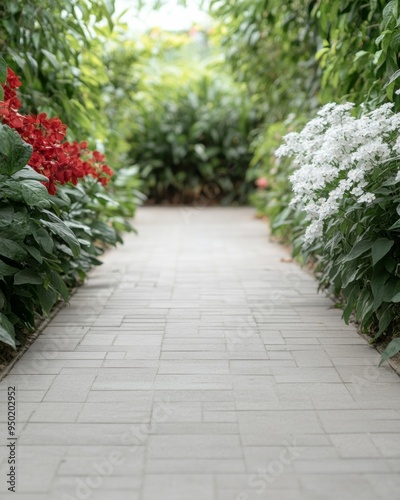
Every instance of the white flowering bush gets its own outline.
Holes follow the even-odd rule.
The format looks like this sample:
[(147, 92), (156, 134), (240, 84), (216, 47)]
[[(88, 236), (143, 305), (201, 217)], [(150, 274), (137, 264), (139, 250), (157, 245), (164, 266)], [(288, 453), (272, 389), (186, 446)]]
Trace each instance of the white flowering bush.
[(291, 206), (300, 204), (307, 215), (308, 224), (305, 235), (305, 244), (309, 245), (323, 236), (324, 223), (340, 212), (344, 205), (353, 204), (371, 204), (376, 198), (375, 190), (377, 186), (376, 174), (379, 169), (378, 185), (395, 168), (396, 182), (400, 182), (400, 170), (393, 163), (400, 154), (400, 137), (398, 132), (400, 124), (400, 114), (391, 112), (392, 104), (386, 104), (357, 118), (351, 115), (354, 104), (348, 103), (340, 105), (331, 102), (319, 111), (316, 118), (310, 121), (300, 133), (291, 133), (285, 136), (284, 143), (276, 152), (276, 156), (295, 156), (294, 164), (298, 167), (291, 177), (294, 195)]
[(276, 152), (277, 157), (293, 157), (294, 170), (290, 177), (293, 189), (292, 209), (301, 209), (305, 215), (301, 226), (293, 229), (293, 234), (300, 234), (304, 256), (313, 254), (317, 259), (322, 285), (331, 287), (345, 299), (344, 318), (347, 322), (353, 312), (364, 331), (374, 332), (374, 341), (386, 333), (395, 336), (383, 355), (384, 360), (400, 351), (399, 325), (400, 295), (400, 114), (392, 112), (392, 104), (386, 104), (355, 117), (352, 103), (340, 104), (330, 103), (322, 108), (315, 117), (298, 133), (291, 133), (285, 136), (283, 144)]

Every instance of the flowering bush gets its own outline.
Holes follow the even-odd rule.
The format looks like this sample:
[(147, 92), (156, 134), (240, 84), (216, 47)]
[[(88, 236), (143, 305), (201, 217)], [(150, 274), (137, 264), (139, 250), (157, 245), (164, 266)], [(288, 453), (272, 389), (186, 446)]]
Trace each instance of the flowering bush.
[[(229, 2), (211, 0), (211, 13), (221, 20), (221, 39), (237, 80), (245, 81), (259, 108), (265, 110), (265, 125), (253, 144), (254, 155), (245, 177), (252, 182), (265, 176), (269, 183), (268, 189), (259, 188), (250, 197), (260, 214), (268, 216), (272, 233), (292, 245), (294, 254), (301, 260), (312, 258), (317, 263), (323, 285), (332, 285), (347, 301), (344, 315), (347, 320), (353, 310), (365, 330), (375, 331), (378, 339), (384, 332), (398, 335), (399, 309), (398, 303), (399, 281), (399, 225), (398, 129), (399, 119), (386, 105), (371, 113), (365, 111), (388, 101), (393, 101), (395, 112), (400, 109), (399, 37), (400, 12), (398, 0), (379, 2), (375, 0), (307, 0), (303, 2), (248, 0)], [(296, 130), (312, 117), (318, 105), (335, 100), (342, 102), (345, 96), (365, 112), (355, 119), (353, 105), (329, 105), (299, 133), (288, 136), (277, 157), (273, 154), (277, 148), (276, 137), (286, 134), (293, 124)], [(393, 354), (400, 344), (399, 338), (391, 343), (385, 356)]]
[(0, 123), (0, 229), (1, 233), (0, 244), (0, 341), (15, 348), (19, 341), (17, 334), (35, 327), (35, 313), (43, 314), (48, 313), (59, 297), (68, 299), (68, 292), (61, 276), (62, 271), (61, 264), (65, 261), (78, 258), (82, 246), (71, 229), (59, 216), (59, 212), (53, 196), (50, 196), (42, 182), (47, 179), (26, 165), (32, 153), (32, 148), (22, 140), (18, 133), (7, 126)]
[[(400, 122), (400, 115), (391, 112), (392, 104), (387, 104), (357, 118), (350, 114), (355, 104), (349, 103), (338, 105), (332, 103), (325, 106), (317, 113), (317, 117), (309, 122), (300, 133), (291, 133), (285, 136), (284, 143), (276, 152), (276, 156), (294, 156), (298, 168), (291, 177), (294, 195), (291, 205), (301, 204), (310, 222), (305, 234), (305, 241), (307, 245), (323, 235), (324, 224), (331, 217), (337, 215), (341, 207), (348, 204), (369, 204), (377, 198), (373, 191), (383, 178), (394, 173), (398, 174), (396, 163), (389, 162), (400, 155), (400, 140), (397, 133)], [(379, 168), (379, 179), (376, 179), (376, 168)]]
[[(353, 311), (364, 331), (374, 331), (376, 341), (383, 333), (399, 334), (400, 272), (400, 138), (398, 131), (400, 123), (400, 114), (393, 113), (391, 104), (383, 105), (358, 117), (352, 115), (353, 103), (339, 104), (328, 104), (304, 128), (300, 133), (291, 133), (285, 136), (284, 143), (276, 152), (277, 157), (294, 156), (295, 171), (291, 176), (294, 196), (291, 202), (291, 208), (300, 208), (305, 214), (300, 231), (304, 257), (317, 256), (321, 282), (324, 286), (330, 286), (345, 299), (344, 319), (348, 321)], [(400, 351), (400, 339), (395, 338), (384, 353), (383, 360)]]
[(115, 245), (121, 241), (121, 231), (129, 231), (131, 227), (125, 218), (132, 216), (139, 197), (137, 190), (138, 182), (134, 172), (125, 169), (118, 180), (104, 162), (104, 156), (96, 151), (90, 151), (86, 143), (72, 143), (65, 141), (66, 126), (57, 118), (49, 118), (45, 115), (23, 115), (19, 113), (21, 105), (15, 91), (20, 85), (19, 78), (0, 60), (0, 116), (0, 348), (0, 358), (4, 353), (5, 344), (15, 349), (25, 341), (27, 332), (34, 330), (37, 318), (47, 314), (59, 299), (68, 300), (69, 293), (68, 288), (82, 282), (90, 268), (101, 263), (98, 259), (108, 245)]
[(69, 142), (65, 140), (67, 126), (58, 118), (48, 118), (44, 112), (37, 115), (24, 115), (19, 113), (21, 103), (17, 96), (16, 91), (21, 85), (20, 78), (8, 67), (6, 83), (2, 84), (4, 92), (4, 100), (0, 102), (0, 117), (3, 123), (16, 130), (24, 141), (33, 146), (33, 152), (28, 164), (39, 173), (48, 178), (46, 186), (50, 194), (56, 194), (56, 183), (63, 184), (70, 182), (76, 186), (78, 179), (89, 175), (99, 180), (105, 186), (114, 172), (104, 163), (105, 156), (97, 151), (89, 151), (87, 142)]

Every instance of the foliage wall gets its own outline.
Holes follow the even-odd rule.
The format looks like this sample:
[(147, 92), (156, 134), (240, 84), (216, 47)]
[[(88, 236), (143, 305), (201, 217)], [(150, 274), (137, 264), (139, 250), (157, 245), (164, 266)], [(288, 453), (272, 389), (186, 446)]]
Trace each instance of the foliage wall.
[[(373, 333), (375, 341), (384, 335), (395, 337), (384, 356), (388, 357), (400, 350), (399, 330), (400, 274), (399, 194), (397, 112), (400, 107), (399, 87), (400, 2), (396, 0), (317, 0), (282, 2), (275, 0), (240, 0), (231, 3), (214, 0), (211, 4), (211, 11), (221, 25), (219, 36), (238, 80), (246, 82), (248, 89), (267, 112), (264, 126), (253, 143), (252, 165), (247, 174), (248, 181), (256, 182), (258, 189), (252, 200), (261, 214), (268, 215), (274, 234), (292, 243), (295, 254), (304, 262), (313, 261), (323, 287), (328, 287), (340, 297), (345, 307), (344, 317), (347, 322), (353, 313), (365, 332)], [(331, 104), (312, 121), (321, 105), (332, 102), (337, 103), (355, 103), (345, 113)], [(285, 148), (278, 157), (276, 151), (287, 133)], [(317, 226), (318, 234), (311, 242), (309, 235)], [(297, 195), (304, 187), (308, 186), (307, 195)], [(392, 112), (384, 103), (390, 103)], [(299, 136), (294, 133), (303, 130)]]

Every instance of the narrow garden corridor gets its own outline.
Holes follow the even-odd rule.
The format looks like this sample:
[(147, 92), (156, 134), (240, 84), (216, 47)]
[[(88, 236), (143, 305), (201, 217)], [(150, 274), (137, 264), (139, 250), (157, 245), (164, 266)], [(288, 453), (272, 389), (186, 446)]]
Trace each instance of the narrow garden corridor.
[[(91, 272), (89, 280), (54, 317), (0, 385), (2, 403), (2, 443), (6, 443), (6, 401), (8, 387), (16, 385), (18, 485), (17, 493), (8, 493), (3, 480), (1, 497), (29, 500), (326, 500), (395, 500), (400, 489), (400, 384), (397, 374), (386, 364), (378, 369), (379, 354), (360, 337), (353, 326), (346, 326), (329, 298), (317, 294), (317, 281), (291, 261), (285, 249), (269, 241), (266, 224), (256, 219), (250, 208), (176, 208), (140, 208), (135, 224), (141, 236), (127, 235), (124, 246), (106, 253), (103, 265)], [(1, 465), (3, 478), (8, 469), (4, 446)]]

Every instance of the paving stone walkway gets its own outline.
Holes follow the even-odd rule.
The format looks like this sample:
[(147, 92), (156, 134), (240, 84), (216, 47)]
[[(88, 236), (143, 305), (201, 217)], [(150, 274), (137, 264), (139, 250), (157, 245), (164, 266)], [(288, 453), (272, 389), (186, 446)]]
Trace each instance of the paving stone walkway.
[[(269, 241), (265, 223), (255, 220), (253, 210), (245, 208), (141, 208), (136, 224), (141, 236), (128, 235), (124, 246), (107, 254), (104, 265), (93, 272), (88, 282), (54, 318), (1, 385), (1, 437), (0, 497), (27, 500), (371, 500), (400, 498), (400, 378), (387, 366), (377, 369), (378, 355), (350, 326), (345, 326), (329, 299), (316, 293), (316, 281), (291, 261), (285, 249)], [(7, 493), (6, 403), (8, 385), (17, 388), (17, 493)]]

